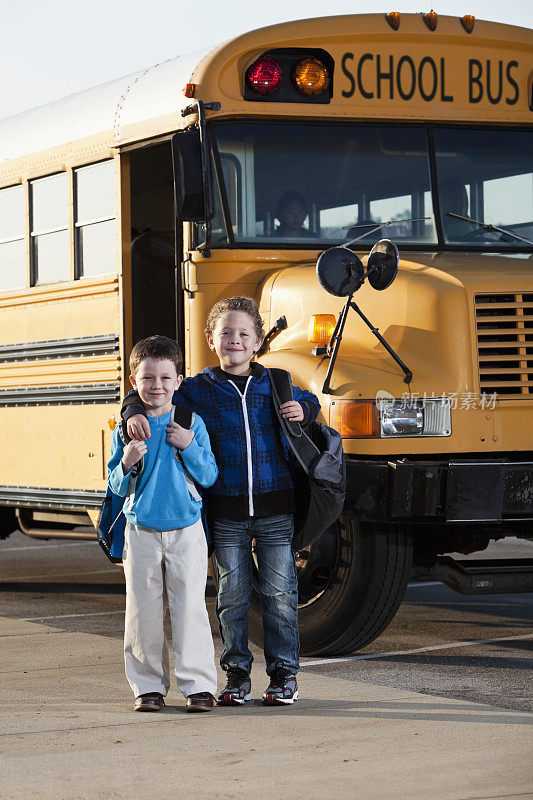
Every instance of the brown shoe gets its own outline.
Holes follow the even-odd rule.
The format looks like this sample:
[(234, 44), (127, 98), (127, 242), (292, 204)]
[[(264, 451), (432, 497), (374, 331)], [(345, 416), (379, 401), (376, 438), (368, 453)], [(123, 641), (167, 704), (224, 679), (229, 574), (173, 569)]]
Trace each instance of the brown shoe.
[(215, 705), (215, 700), (212, 694), (208, 692), (201, 692), (199, 693), (195, 693), (188, 696), (186, 701), (187, 711), (190, 712), (211, 711)]
[(163, 695), (159, 693), (149, 693), (138, 696), (135, 700), (134, 711), (147, 712), (156, 712), (165, 706)]

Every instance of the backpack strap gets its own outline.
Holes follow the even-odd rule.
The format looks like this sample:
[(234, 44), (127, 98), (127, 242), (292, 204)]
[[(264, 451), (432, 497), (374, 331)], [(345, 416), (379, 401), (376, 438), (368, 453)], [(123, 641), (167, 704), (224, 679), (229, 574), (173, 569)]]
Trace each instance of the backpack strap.
[[(271, 384), (273, 397), (276, 402), (276, 411), (278, 411), (279, 406), (286, 402), (293, 400), (293, 394), (292, 385), (289, 372), (286, 370), (278, 368), (267, 368), (267, 370)], [(300, 422), (296, 421), (283, 420), (291, 436), (300, 436), (302, 432)]]
[[(318, 455), (320, 455), (320, 451), (311, 439), (303, 430), (298, 422), (289, 422), (282, 417), (279, 408), (282, 403), (292, 399), (292, 386), (290, 380), (289, 373), (285, 370), (274, 368), (266, 368), (271, 383), (273, 404), (282, 431), (286, 436), (291, 449), (303, 470), (308, 474), (311, 465)], [(281, 397), (278, 391), (278, 386), (281, 391)]]
[(178, 406), (174, 406), (174, 422), (184, 428), (189, 429), (191, 428), (194, 421), (195, 414), (189, 410)]
[[(127, 423), (122, 419), (119, 429), (119, 434), (121, 438), (124, 445), (128, 445), (131, 440), (131, 438), (127, 431)], [(131, 467), (131, 478), (136, 478), (142, 471), (144, 467), (144, 460), (142, 456), (139, 461)]]
[[(177, 406), (173, 406), (174, 412), (173, 416), (174, 422), (184, 428), (190, 429), (191, 428), (195, 418), (195, 413), (183, 408)], [(201, 496), (195, 483), (194, 480), (186, 467), (180, 452), (177, 448), (174, 448), (175, 456), (180, 463), (182, 467), (189, 492), (195, 500), (199, 501), (201, 500)]]

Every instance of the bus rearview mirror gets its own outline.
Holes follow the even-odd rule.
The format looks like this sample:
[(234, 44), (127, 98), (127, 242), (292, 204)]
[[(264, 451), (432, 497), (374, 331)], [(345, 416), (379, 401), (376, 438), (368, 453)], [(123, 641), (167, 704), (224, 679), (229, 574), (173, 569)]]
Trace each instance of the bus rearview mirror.
[(179, 220), (200, 223), (205, 222), (209, 216), (206, 207), (206, 197), (208, 197), (207, 174), (202, 162), (202, 145), (199, 131), (196, 127), (176, 133), (172, 138), (172, 150), (176, 215)]
[(387, 239), (381, 239), (372, 248), (370, 252), (367, 264), (367, 275), (370, 285), (376, 290), (381, 291), (389, 287), (395, 279), (398, 272), (399, 264), (399, 253), (395, 243)]
[(364, 281), (364, 268), (361, 261), (357, 255), (347, 247), (339, 246), (329, 248), (320, 255), (317, 262), (316, 271), (320, 285), (329, 293), (338, 297), (348, 297), (358, 290)]

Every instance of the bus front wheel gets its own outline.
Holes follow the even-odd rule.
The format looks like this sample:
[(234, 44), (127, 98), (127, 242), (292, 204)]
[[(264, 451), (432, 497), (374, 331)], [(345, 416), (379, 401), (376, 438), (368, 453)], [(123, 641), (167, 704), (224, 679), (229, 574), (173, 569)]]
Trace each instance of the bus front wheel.
[[(340, 655), (356, 651), (373, 641), (389, 624), (399, 607), (409, 579), (412, 563), (412, 536), (400, 526), (359, 522), (352, 514), (346, 513), (307, 550), (296, 554), (299, 586), (299, 617), (300, 651), (301, 655)], [(250, 639), (257, 644), (262, 644), (261, 604), (259, 594), (254, 589), (250, 612)]]

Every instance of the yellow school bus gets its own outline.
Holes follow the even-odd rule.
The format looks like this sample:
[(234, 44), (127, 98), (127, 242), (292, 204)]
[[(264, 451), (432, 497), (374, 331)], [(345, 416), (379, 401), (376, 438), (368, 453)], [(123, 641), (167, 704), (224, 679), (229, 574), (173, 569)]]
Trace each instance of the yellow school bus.
[[(473, 561), (470, 567), (445, 554), (483, 551), (492, 539), (533, 536), (533, 31), (474, 19), (395, 13), (312, 18), (245, 33), (210, 52), (172, 59), (155, 67), (0, 122), (0, 413), (4, 442), (0, 471), (2, 537), (18, 526), (27, 534), (44, 538), (87, 536), (103, 496), (112, 427), (120, 419), (120, 401), (128, 387), (128, 355), (134, 341), (156, 332), (179, 340), (189, 376), (214, 361), (202, 335), (208, 309), (220, 298), (241, 294), (255, 297), (269, 332), (261, 363), (290, 369), (294, 383), (310, 388), (321, 399), (321, 419), (341, 431), (347, 457), (347, 499), (341, 519), (306, 551), (298, 553), (301, 640), (303, 653), (341, 653), (360, 648), (376, 637), (394, 616), (410, 577), (432, 576), (464, 592), (531, 590), (532, 564)], [(251, 631), (258, 631), (259, 601), (255, 597)]]

